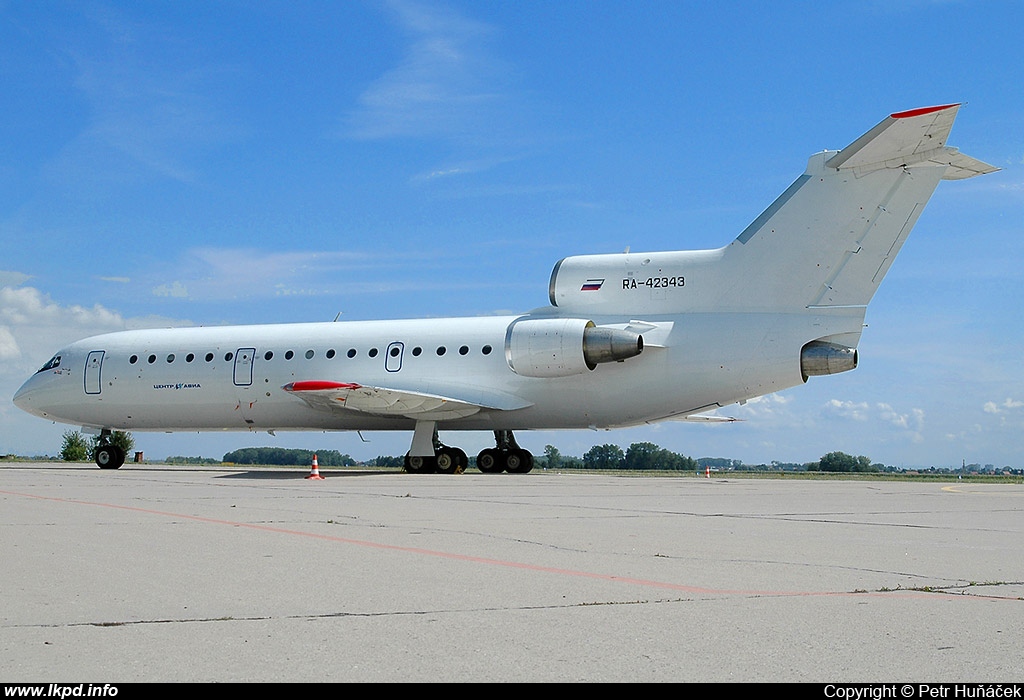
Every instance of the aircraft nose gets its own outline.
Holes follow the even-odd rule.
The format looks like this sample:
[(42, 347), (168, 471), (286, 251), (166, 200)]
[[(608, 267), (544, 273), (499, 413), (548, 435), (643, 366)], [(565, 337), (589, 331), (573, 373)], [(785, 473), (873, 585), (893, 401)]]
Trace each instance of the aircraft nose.
[(28, 406), (30, 402), (29, 397), (33, 390), (30, 386), (32, 383), (32, 377), (18, 389), (13, 398), (13, 403), (19, 408), (28, 412)]
[(41, 393), (43, 389), (40, 375), (36, 374), (31, 377), (18, 389), (13, 398), (13, 404), (20, 409), (34, 415), (41, 415), (40, 401)]

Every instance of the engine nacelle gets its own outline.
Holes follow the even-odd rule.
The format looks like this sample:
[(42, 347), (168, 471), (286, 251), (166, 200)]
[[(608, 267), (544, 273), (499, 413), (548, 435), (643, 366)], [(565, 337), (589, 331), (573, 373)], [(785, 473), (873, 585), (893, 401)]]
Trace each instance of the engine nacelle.
[(643, 339), (639, 334), (627, 330), (599, 327), (589, 320), (555, 318), (551, 319), (529, 319), (514, 321), (508, 328), (505, 345), (506, 359), (511, 369), (519, 375), (544, 378), (570, 376), (594, 369), (598, 364), (623, 360), (639, 355), (643, 349)]
[(857, 368), (858, 358), (857, 349), (823, 341), (812, 341), (804, 346), (801, 352), (801, 370), (805, 382), (809, 376), (823, 376), (851, 370)]

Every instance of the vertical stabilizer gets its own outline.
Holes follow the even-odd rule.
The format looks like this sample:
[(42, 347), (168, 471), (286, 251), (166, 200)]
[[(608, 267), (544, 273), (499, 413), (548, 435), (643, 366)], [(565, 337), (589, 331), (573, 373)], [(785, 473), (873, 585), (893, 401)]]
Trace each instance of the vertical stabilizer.
[(795, 313), (808, 309), (862, 308), (868, 304), (941, 179), (961, 179), (998, 170), (945, 144), (959, 106), (954, 104), (894, 113), (841, 151), (824, 151), (811, 157), (806, 170), (728, 246), (715, 250), (575, 256), (560, 261), (552, 273), (549, 292), (552, 305), (565, 312), (595, 313), (768, 312)]
[(840, 152), (822, 152), (812, 157), (805, 172), (725, 250), (724, 268), (738, 279), (728, 290), (731, 303), (739, 303), (738, 294), (746, 297), (755, 308), (787, 309), (862, 306), (868, 304), (941, 179), (959, 179), (998, 170), (945, 145), (959, 105), (948, 105), (894, 113)]

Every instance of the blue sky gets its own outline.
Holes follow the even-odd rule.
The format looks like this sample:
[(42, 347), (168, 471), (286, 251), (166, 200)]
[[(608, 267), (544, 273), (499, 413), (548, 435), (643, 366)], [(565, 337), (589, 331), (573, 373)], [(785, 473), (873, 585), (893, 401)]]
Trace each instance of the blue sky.
[[(893, 111), (964, 101), (949, 143), (1004, 170), (984, 178), (942, 183), (869, 309), (858, 369), (726, 410), (745, 422), (712, 426), (672, 423), (615, 432), (525, 432), (519, 442), (539, 454), (548, 443), (577, 456), (595, 444), (649, 441), (688, 455), (805, 462), (837, 449), (898, 466), (980, 464), (1024, 466), (1024, 391), (1021, 318), (1024, 254), (1024, 4), (1008, 1), (768, 2), (347, 2), (0, 2), (0, 453), (55, 454), (65, 429), (21, 413), (9, 402), (18, 385), (64, 343), (100, 332), (151, 326), (391, 318), (514, 313), (545, 305), (551, 266), (571, 254), (718, 247), (729, 242), (800, 174), (812, 152), (843, 147)], [(406, 451), (408, 434), (300, 434), (138, 434), (136, 447), (154, 458), (173, 454), (215, 456), (250, 444), (337, 449), (360, 459)], [(488, 445), (488, 434), (446, 436), (472, 454)]]

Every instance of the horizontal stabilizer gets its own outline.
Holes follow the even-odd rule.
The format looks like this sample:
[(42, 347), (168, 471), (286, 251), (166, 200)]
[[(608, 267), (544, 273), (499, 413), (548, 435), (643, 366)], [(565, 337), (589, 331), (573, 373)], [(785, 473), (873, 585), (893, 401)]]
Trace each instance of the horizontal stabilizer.
[(943, 179), (962, 179), (999, 170), (992, 166), (960, 153), (955, 149), (945, 146), (960, 104), (952, 104), (894, 113), (828, 160), (825, 166), (841, 170), (851, 170), (858, 176), (880, 169), (906, 167), (921, 163), (932, 165), (946, 164), (951, 166)]
[(948, 168), (943, 176), (944, 180), (958, 180), (995, 172), (1001, 169), (961, 153), (955, 149), (949, 148), (947, 153), (940, 161), (948, 164)]

